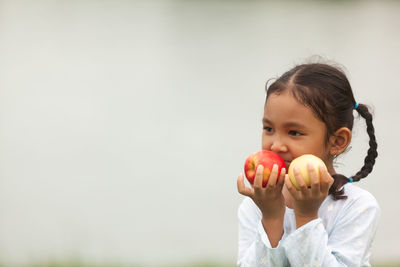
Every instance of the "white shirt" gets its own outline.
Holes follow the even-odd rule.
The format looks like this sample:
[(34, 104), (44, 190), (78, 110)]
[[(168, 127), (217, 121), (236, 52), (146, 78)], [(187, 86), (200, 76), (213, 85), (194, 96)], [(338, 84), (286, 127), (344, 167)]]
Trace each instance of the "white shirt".
[(331, 195), (327, 197), (321, 205), (318, 212), (319, 218), (308, 223), (296, 230), (296, 224), (295, 215), (292, 209), (286, 208), (284, 219), (284, 234), (277, 247), (272, 249), (267, 235), (261, 222), (262, 216), (261, 212), (251, 198), (245, 197), (238, 210), (239, 226), (239, 239), (238, 266), (273, 266), (282, 267), (286, 266), (299, 267), (315, 267), (320, 266), (327, 267), (346, 266), (351, 267), (370, 266), (369, 260), (371, 252), (371, 246), (376, 232), (380, 211), (379, 205), (374, 197), (367, 191), (348, 183), (344, 188), (347, 199), (334, 201)]

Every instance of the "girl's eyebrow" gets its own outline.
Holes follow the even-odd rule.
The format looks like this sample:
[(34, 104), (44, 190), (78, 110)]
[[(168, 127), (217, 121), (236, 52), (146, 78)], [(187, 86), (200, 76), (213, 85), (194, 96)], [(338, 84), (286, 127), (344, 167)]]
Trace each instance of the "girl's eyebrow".
[(286, 122), (288, 123), (284, 123), (284, 126), (290, 128), (288, 127), (301, 128), (305, 128), (305, 125), (295, 122)]
[(273, 123), (266, 118), (263, 118), (262, 120), (263, 124), (271, 124)]
[[(306, 128), (305, 125), (302, 124), (297, 122), (289, 122), (291, 121), (284, 123), (283, 126), (287, 128), (293, 127), (296, 128)], [(263, 118), (262, 121), (264, 124), (268, 124), (272, 125), (273, 123), (269, 120), (267, 118)]]

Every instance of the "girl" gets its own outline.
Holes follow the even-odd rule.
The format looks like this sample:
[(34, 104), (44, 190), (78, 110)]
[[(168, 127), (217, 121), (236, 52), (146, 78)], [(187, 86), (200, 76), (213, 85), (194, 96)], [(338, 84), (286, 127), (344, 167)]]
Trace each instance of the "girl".
[[(366, 105), (360, 104), (355, 101), (349, 81), (341, 70), (328, 64), (313, 63), (299, 65), (284, 74), (268, 87), (264, 110), (262, 142), (262, 149), (274, 151), (284, 159), (287, 167), (293, 159), (304, 154), (314, 154), (323, 160), (328, 169), (320, 167), (321, 179), (310, 165), (308, 169), (312, 186), (307, 187), (298, 169), (294, 169), (295, 178), (300, 188), (296, 189), (283, 168), (279, 177), (277, 166), (274, 166), (266, 187), (262, 186), (262, 165), (257, 170), (254, 184), (251, 189), (245, 186), (243, 173), (237, 178), (238, 192), (246, 197), (238, 209), (239, 225), (239, 241), (238, 266), (295, 266), (293, 267), (370, 266), (369, 260), (372, 242), (376, 231), (380, 209), (374, 197), (366, 191), (351, 184), (367, 176), (371, 172), (377, 156), (377, 147), (371, 115)], [(354, 109), (366, 120), (367, 130), (370, 139), (368, 152), (361, 170), (350, 178), (335, 172), (333, 160), (347, 148), (352, 138), (353, 116)]]

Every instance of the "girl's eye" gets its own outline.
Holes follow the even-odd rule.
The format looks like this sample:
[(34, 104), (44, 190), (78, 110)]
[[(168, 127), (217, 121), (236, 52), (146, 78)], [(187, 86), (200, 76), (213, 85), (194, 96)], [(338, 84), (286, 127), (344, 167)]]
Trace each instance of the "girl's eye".
[(290, 132), (289, 130), (289, 135), (294, 136), (299, 136), (303, 135), (303, 134), (297, 131), (293, 130), (291, 130)]
[(264, 131), (265, 131), (269, 133), (270, 133), (274, 130), (270, 127), (266, 126), (263, 127)]

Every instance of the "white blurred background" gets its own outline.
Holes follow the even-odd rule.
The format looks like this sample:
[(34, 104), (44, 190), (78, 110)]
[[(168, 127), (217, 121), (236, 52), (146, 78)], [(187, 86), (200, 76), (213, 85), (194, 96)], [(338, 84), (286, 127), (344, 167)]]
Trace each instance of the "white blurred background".
[[(235, 263), (237, 250), (237, 208), (242, 199), (236, 190), (236, 178), (243, 168), (245, 157), (260, 148), (261, 121), (265, 96), (264, 83), (316, 54), (345, 66), (357, 100), (374, 108), (379, 154), (373, 173), (358, 185), (368, 190), (376, 197), (382, 208), (382, 217), (373, 250), (373, 262), (400, 262), (398, 244), (400, 240), (398, 195), (399, 181), (397, 154), (400, 148), (398, 138), (399, 131), (400, 1), (182, 1), (22, 1), (2, 0), (0, 4), (0, 262), (6, 266), (24, 266), (49, 260), (63, 262), (73, 259), (94, 263), (141, 264), (145, 266), (204, 261)], [(356, 125), (352, 150), (338, 160), (339, 170), (351, 176), (361, 168), (368, 144), (364, 123), (361, 119)]]

